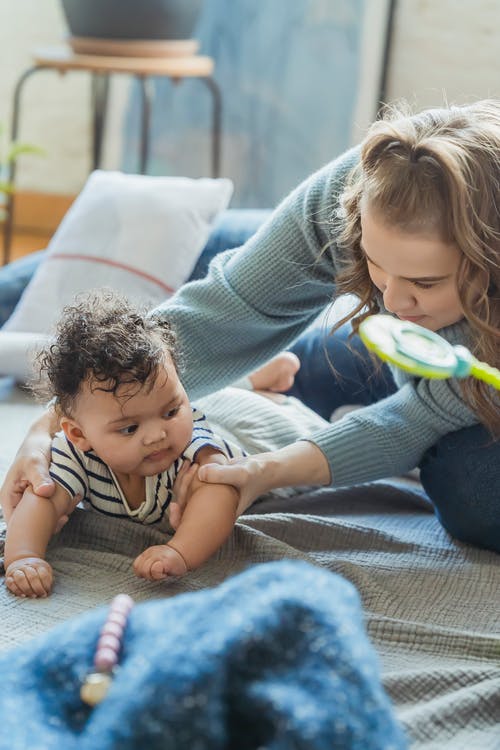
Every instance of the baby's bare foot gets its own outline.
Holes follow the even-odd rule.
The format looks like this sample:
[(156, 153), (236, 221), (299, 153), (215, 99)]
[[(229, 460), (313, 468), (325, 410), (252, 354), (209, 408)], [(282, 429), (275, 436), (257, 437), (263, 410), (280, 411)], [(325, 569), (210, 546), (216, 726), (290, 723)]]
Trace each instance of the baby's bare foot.
[(263, 391), (283, 392), (289, 390), (292, 386), (294, 382), (295, 376), (300, 367), (300, 361), (298, 357), (291, 352), (283, 352), (271, 360), (261, 368), (250, 375), (249, 378), (253, 386), (254, 390)]

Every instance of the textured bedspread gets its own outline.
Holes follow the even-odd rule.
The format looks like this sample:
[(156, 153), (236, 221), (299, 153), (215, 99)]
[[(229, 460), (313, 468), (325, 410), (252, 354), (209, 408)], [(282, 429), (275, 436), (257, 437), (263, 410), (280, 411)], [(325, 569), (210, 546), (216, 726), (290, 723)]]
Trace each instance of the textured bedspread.
[[(203, 568), (174, 583), (146, 583), (133, 578), (131, 559), (148, 545), (161, 542), (163, 535), (157, 530), (124, 521), (114, 521), (78, 510), (51, 546), (49, 558), (55, 570), (56, 584), (52, 597), (38, 601), (14, 599), (0, 586), (0, 648), (8, 649), (89, 608), (108, 602), (112, 595), (123, 590), (139, 601), (210, 587), (252, 564), (286, 558), (307, 560), (346, 576), (358, 589), (364, 604), (368, 633), (380, 657), (384, 684), (413, 745), (420, 750), (492, 750), (500, 748), (500, 568), (498, 555), (453, 542), (441, 528), (416, 486), (410, 483), (382, 482), (337, 491), (307, 490), (290, 498), (268, 497), (255, 505), (252, 514), (241, 518), (227, 544)], [(0, 475), (5, 469), (36, 408), (14, 393), (15, 407), (5, 401), (0, 404)]]

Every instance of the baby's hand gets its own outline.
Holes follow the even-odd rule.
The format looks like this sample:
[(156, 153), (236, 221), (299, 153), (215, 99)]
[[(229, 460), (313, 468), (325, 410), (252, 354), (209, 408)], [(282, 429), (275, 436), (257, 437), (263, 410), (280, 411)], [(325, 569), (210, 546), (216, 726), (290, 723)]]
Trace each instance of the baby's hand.
[(7, 568), (5, 576), (6, 584), (7, 588), (14, 594), (19, 597), (44, 598), (50, 594), (53, 582), (53, 575), (51, 566), (45, 560), (35, 557), (29, 557), (13, 561)]
[(139, 555), (134, 562), (133, 566), (135, 574), (139, 577), (154, 581), (164, 579), (170, 576), (181, 576), (185, 574), (188, 569), (185, 561), (181, 554), (171, 546), (167, 545), (157, 545), (149, 548)]

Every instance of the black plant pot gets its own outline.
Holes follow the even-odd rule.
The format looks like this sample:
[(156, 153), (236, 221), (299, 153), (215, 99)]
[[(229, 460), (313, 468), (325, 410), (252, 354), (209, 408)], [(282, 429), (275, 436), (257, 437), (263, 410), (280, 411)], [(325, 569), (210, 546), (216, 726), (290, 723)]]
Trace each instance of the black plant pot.
[(70, 33), (74, 37), (86, 37), (123, 40), (133, 39), (154, 40), (179, 40), (190, 39), (203, 4), (203, 0), (61, 0)]

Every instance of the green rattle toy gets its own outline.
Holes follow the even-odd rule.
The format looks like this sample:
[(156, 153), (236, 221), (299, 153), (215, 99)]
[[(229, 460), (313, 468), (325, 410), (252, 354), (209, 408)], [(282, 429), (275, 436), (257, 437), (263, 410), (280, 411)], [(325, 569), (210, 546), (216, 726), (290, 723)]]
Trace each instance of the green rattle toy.
[(471, 376), (483, 381), (500, 391), (500, 370), (478, 360), (464, 346), (451, 344), (436, 333), (411, 322), (380, 314), (367, 317), (359, 326), (359, 334), (368, 349), (372, 350), (383, 360), (389, 362), (410, 373), (426, 378), (445, 379), (451, 377), (463, 378)]

